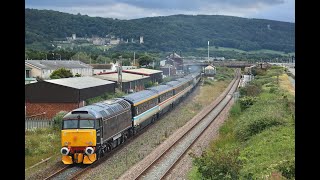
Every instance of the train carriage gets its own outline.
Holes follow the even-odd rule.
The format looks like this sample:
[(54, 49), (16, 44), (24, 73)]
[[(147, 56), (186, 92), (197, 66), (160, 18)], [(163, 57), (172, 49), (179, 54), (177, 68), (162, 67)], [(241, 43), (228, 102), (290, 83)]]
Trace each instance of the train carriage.
[(127, 101), (130, 102), (131, 106), (132, 114), (133, 126), (137, 129), (141, 128), (149, 124), (156, 119), (157, 113), (159, 112), (158, 99), (158, 95), (156, 92), (149, 90), (145, 90), (124, 96), (122, 98)]
[(170, 107), (171, 109), (173, 104), (174, 99), (173, 95), (174, 93), (172, 87), (171, 87), (167, 85), (161, 85), (157, 86), (149, 88), (147, 89), (156, 92), (158, 95), (158, 100), (159, 112), (159, 116), (160, 116), (168, 111), (169, 111)]

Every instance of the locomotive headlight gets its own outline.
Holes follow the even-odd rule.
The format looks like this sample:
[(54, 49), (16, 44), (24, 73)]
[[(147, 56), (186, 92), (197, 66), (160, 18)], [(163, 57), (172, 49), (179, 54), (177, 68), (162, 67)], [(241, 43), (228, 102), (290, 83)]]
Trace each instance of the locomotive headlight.
[(67, 147), (63, 147), (62, 149), (61, 147), (61, 154), (64, 155), (68, 155), (70, 151)]
[(90, 155), (94, 153), (94, 149), (92, 147), (88, 147), (85, 149), (85, 153), (88, 155)]

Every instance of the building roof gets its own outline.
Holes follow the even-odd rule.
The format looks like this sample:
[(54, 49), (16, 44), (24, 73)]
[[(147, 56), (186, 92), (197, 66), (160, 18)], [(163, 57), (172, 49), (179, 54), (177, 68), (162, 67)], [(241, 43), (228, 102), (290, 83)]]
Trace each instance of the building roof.
[(158, 73), (162, 73), (163, 71), (151, 69), (144, 68), (140, 68), (138, 69), (133, 69), (127, 70), (123, 70), (123, 72), (133, 73), (140, 74), (149, 75)]
[(92, 77), (74, 77), (70, 78), (66, 78), (50, 80), (45, 80), (45, 82), (51, 83), (59, 85), (73, 88), (78, 89), (83, 89), (98, 86), (115, 83), (114, 82)]
[(93, 69), (111, 69), (112, 68), (112, 64), (91, 64), (89, 65), (93, 67)]
[(205, 69), (214, 69), (216, 68), (210, 65), (209, 64), (206, 68), (205, 66)]
[(175, 52), (173, 57), (173, 54), (171, 54), (167, 57), (172, 58), (181, 58), (181, 56), (176, 53)]
[(79, 68), (93, 68), (90, 66), (89, 65), (77, 60), (25, 60), (25, 65), (26, 65), (40, 69), (50, 69), (54, 70), (60, 68), (66, 68), (70, 69)]
[(25, 65), (25, 70), (30, 70), (33, 69), (29, 67)]
[[(138, 80), (149, 78), (149, 76), (147, 76), (135, 74), (128, 73), (122, 72), (122, 82), (128, 82)], [(114, 73), (102, 74), (94, 76), (95, 77), (101, 79), (112, 81), (116, 81), (117, 83), (118, 79), (118, 73), (116, 72)]]

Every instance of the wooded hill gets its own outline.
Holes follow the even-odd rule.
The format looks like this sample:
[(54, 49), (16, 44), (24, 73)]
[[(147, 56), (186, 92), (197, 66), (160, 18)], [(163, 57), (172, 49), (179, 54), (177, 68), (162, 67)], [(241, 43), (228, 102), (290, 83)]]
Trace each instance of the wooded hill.
[(239, 49), (247, 51), (251, 50), (268, 49), (278, 51), (291, 52), (295, 52), (295, 23), (284, 22), (260, 19), (252, 19), (229, 16), (213, 15), (179, 15), (152, 17), (128, 20), (123, 20), (108, 18), (94, 17), (90, 17), (86, 15), (76, 15), (49, 10), (25, 9), (25, 20), (26, 34), (25, 38), (26, 46), (40, 42), (49, 44), (51, 40), (64, 40), (69, 37), (74, 33), (79, 37), (90, 37), (94, 36), (104, 37), (109, 34), (126, 39), (130, 42), (131, 38), (137, 39), (142, 35), (144, 38), (144, 44), (136, 44), (130, 43), (117, 46), (117, 50), (137, 50), (160, 51), (167, 51), (178, 50), (187, 51), (194, 48), (207, 47), (207, 41), (210, 41), (210, 46), (226, 47)]

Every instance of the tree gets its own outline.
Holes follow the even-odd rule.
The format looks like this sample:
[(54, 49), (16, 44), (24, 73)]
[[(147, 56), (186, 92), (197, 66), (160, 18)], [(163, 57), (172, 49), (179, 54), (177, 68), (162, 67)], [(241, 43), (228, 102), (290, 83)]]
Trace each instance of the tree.
[(152, 57), (147, 54), (144, 55), (143, 55), (139, 58), (139, 62), (140, 66), (148, 65), (151, 61), (152, 63)]
[(73, 77), (73, 76), (72, 72), (68, 69), (63, 68), (59, 68), (59, 69), (54, 70), (50, 76), (51, 79), (55, 79), (66, 78)]

